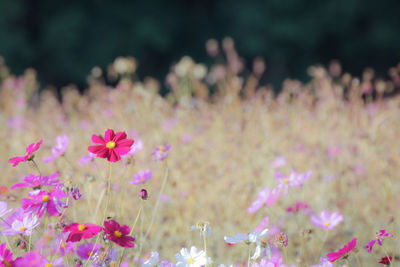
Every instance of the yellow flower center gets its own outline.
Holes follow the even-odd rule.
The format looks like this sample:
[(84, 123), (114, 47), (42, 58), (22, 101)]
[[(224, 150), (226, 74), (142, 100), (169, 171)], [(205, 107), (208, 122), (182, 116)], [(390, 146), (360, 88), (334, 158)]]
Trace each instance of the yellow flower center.
[(93, 254), (92, 253), (90, 250), (87, 254), (88, 258), (89, 257)]
[(329, 226), (330, 224), (330, 222), (326, 222), (325, 221), (324, 226)]
[(285, 184), (289, 184), (289, 180), (288, 179), (284, 179), (283, 181)]
[(114, 233), (115, 236), (119, 238), (123, 235), (122, 234), (120, 231), (116, 230)]
[(194, 263), (194, 259), (192, 258), (191, 258), (186, 261), (190, 264)]
[(23, 226), (19, 228), (20, 233), (21, 232), (23, 232), (27, 229)]
[(117, 267), (117, 262), (113, 261), (110, 263), (110, 267)]
[(2, 264), (7, 267), (11, 267), (11, 263), (6, 260), (4, 260), (3, 259)]
[(106, 146), (107, 148), (112, 149), (116, 146), (116, 143), (114, 141), (111, 141), (107, 142)]
[(63, 242), (61, 245), (62, 248), (65, 248), (66, 246), (65, 242), (64, 244)]
[(145, 178), (141, 178), (140, 181), (143, 182), (145, 181)]
[(24, 156), (28, 156), (29, 154), (27, 151)]
[(165, 152), (166, 150), (164, 146), (160, 146), (159, 148), (161, 152)]
[(81, 231), (85, 230), (86, 228), (86, 226), (82, 224), (78, 225), (78, 230)]
[(375, 234), (375, 239), (379, 239), (379, 235), (377, 234)]
[(53, 267), (53, 264), (49, 263), (48, 263), (44, 266), (47, 267)]
[(45, 195), (42, 197), (42, 202), (45, 203), (43, 202), (48, 202), (50, 199), (49, 195)]

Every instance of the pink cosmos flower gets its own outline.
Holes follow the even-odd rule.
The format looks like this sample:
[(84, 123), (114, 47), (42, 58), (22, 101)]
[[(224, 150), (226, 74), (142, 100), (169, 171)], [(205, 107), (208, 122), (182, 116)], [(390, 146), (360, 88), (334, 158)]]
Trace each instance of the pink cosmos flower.
[(38, 150), (40, 147), (43, 141), (43, 140), (38, 141), (40, 142), (30, 144), (26, 149), (26, 151), (25, 155), (21, 157), (17, 157), (11, 158), (9, 159), (9, 163), (13, 164), (13, 167), (17, 166), (20, 162), (25, 162), (31, 159), (34, 152)]
[(383, 238), (386, 237), (393, 237), (393, 235), (389, 233), (384, 229), (382, 229), (378, 232), (376, 232), (375, 237), (376, 238), (372, 240), (367, 243), (367, 244), (363, 247), (367, 249), (370, 254), (372, 250), (372, 249), (376, 242), (378, 242), (378, 244), (382, 246)]
[(111, 162), (116, 162), (121, 160), (121, 156), (129, 152), (131, 147), (135, 141), (131, 139), (127, 139), (127, 136), (125, 132), (119, 132), (118, 131), (116, 135), (113, 130), (109, 129), (105, 132), (105, 136), (104, 138), (100, 136), (92, 135), (92, 141), (98, 145), (88, 146), (88, 150), (93, 153), (98, 157), (105, 158)]
[(43, 162), (48, 163), (52, 162), (53, 161), (58, 157), (64, 154), (69, 144), (69, 139), (67, 135), (65, 134), (62, 136), (58, 136), (56, 139), (56, 146), (51, 149), (52, 155), (48, 157), (44, 158), (43, 157)]
[(66, 197), (63, 191), (57, 188), (56, 188), (49, 192), (42, 190), (34, 190), (27, 195), (32, 198), (23, 198), (21, 201), (22, 207), (25, 213), (31, 214), (37, 211), (37, 215), (41, 218), (46, 210), (50, 216), (58, 216), (62, 214), (62, 208), (68, 207), (59, 199)]
[(37, 251), (33, 251), (27, 253), (22, 257), (17, 258), (12, 266), (12, 267), (16, 267), (37, 266), (43, 266), (48, 267), (46, 266), (57, 267), (64, 267), (63, 263), (64, 259), (61, 257), (56, 259), (52, 261), (49, 261), (42, 255)]
[(135, 174), (134, 173), (133, 181), (132, 179), (129, 183), (136, 185), (144, 184), (145, 183), (152, 177), (152, 173), (151, 170), (147, 169), (148, 170), (141, 171)]
[(0, 218), (4, 217), (7, 214), (12, 211), (12, 209), (8, 209), (8, 204), (6, 202), (2, 201), (0, 201)]
[(286, 161), (285, 157), (281, 156), (280, 156), (276, 158), (270, 163), (270, 167), (273, 169), (277, 169), (282, 167), (286, 165)]
[(300, 210), (304, 210), (306, 214), (308, 214), (312, 211), (309, 208), (309, 207), (308, 203), (304, 202), (296, 202), (295, 205), (289, 206), (286, 210), (287, 212), (291, 212), (296, 213), (302, 211)]
[(40, 175), (36, 176), (33, 174), (28, 175), (24, 178), (24, 182), (20, 183), (18, 183), (12, 186), (11, 189), (19, 188), (30, 187), (34, 189), (39, 189), (43, 186), (49, 186), (56, 187), (60, 185), (60, 184), (59, 180), (54, 179), (60, 176), (58, 172), (55, 173), (48, 176), (44, 176)]
[(386, 257), (388, 256), (381, 258), (379, 262), (378, 263), (385, 265), (389, 265), (387, 266), (391, 265), (392, 260), (392, 256)]
[(116, 221), (112, 220), (109, 220), (104, 222), (104, 227), (103, 229), (105, 233), (105, 238), (113, 242), (122, 247), (128, 247), (126, 248), (134, 247), (134, 244), (135, 238), (127, 235), (130, 233), (130, 228), (126, 225), (124, 225), (120, 226)]
[(335, 147), (331, 147), (327, 149), (327, 154), (330, 158), (334, 158), (340, 154), (341, 148), (340, 146), (333, 146)]
[(78, 163), (78, 165), (82, 166), (87, 164), (93, 160), (96, 156), (96, 154), (89, 152), (90, 153), (81, 157)]
[(163, 161), (166, 157), (170, 151), (171, 150), (171, 146), (172, 145), (168, 144), (164, 146), (161, 146), (157, 147), (153, 153), (150, 155), (152, 155), (155, 162), (158, 160), (161, 161)]
[(319, 264), (310, 266), (311, 267), (335, 267), (335, 265), (326, 259), (322, 257), (321, 256)]
[(69, 255), (70, 254), (75, 252), (75, 247), (74, 243), (70, 242), (66, 242), (67, 236), (68, 238), (68, 233), (60, 233), (62, 234), (58, 234), (56, 240), (55, 238), (54, 245), (51, 247), (53, 248), (52, 253), (56, 253), (59, 252), (61, 256)]
[(357, 242), (357, 238), (354, 238), (347, 244), (342, 248), (334, 252), (328, 253), (326, 256), (330, 262), (335, 262), (336, 260), (348, 255), (356, 246)]
[(263, 190), (258, 193), (258, 197), (257, 198), (250, 206), (247, 210), (250, 215), (260, 209), (263, 205), (270, 206), (274, 205), (279, 197), (279, 193), (273, 191), (271, 192), (268, 187), (265, 187)]
[(296, 187), (301, 187), (301, 185), (311, 177), (312, 172), (310, 170), (306, 173), (302, 173), (298, 174), (293, 170), (292, 170), (290, 175), (288, 176), (281, 174), (279, 171), (275, 172), (275, 178), (279, 180), (279, 184), (275, 187), (279, 192), (283, 192), (286, 194), (288, 193), (288, 189), (291, 187), (298, 186)]
[(269, 223), (269, 218), (267, 215), (253, 231), (254, 232), (258, 232), (258, 233), (262, 232), (266, 227), (267, 229), (267, 227)]
[(66, 241), (67, 242), (78, 242), (82, 239), (87, 239), (91, 238), (101, 232), (101, 227), (97, 225), (91, 224), (86, 224), (72, 223), (64, 227), (63, 232), (63, 233), (70, 232)]
[[(252, 267), (287, 267), (287, 265), (283, 264), (283, 259), (282, 257), (277, 255), (273, 255), (271, 258), (266, 257), (260, 260), (260, 261), (258, 264), (257, 262), (253, 263)], [(296, 265), (290, 265), (290, 267), (294, 267)]]
[(96, 254), (96, 252), (100, 249), (101, 245), (102, 244), (97, 244), (95, 248), (94, 246), (94, 243), (88, 243), (86, 244), (80, 244), (77, 249), (77, 254), (80, 258), (85, 260), (89, 259), (89, 257)]
[(343, 215), (338, 212), (334, 212), (330, 214), (329, 211), (325, 210), (321, 212), (319, 216), (315, 215), (312, 215), (310, 219), (312, 224), (315, 226), (319, 227), (326, 230), (331, 230), (333, 229), (339, 224), (343, 221)]
[(24, 216), (18, 217), (13, 221), (11, 225), (8, 225), (2, 233), (2, 234), (7, 236), (11, 236), (19, 234), (26, 236), (30, 236), (35, 228), (40, 224), (40, 220), (39, 222), (37, 215), (26, 215)]
[(123, 155), (122, 154), (122, 158), (128, 157), (132, 157), (133, 156), (143, 149), (143, 141), (140, 139), (138, 139), (136, 143), (135, 141), (131, 147), (130, 146), (130, 151), (127, 153)]
[(2, 243), (1, 245), (0, 243), (0, 267), (9, 267), (14, 266), (13, 255), (10, 250), (6, 248), (6, 243)]

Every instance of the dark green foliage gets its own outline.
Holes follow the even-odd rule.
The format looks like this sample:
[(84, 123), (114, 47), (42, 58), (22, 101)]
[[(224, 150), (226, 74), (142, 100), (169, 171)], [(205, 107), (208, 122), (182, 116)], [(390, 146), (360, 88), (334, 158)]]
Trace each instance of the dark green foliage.
[(39, 0), (0, 0), (0, 54), (4, 56), (13, 72), (20, 73), (27, 67), (35, 67), (43, 84), (52, 84), (60, 86), (73, 82), (85, 87), (85, 79), (91, 68), (96, 65), (104, 68), (118, 56), (134, 55), (140, 62), (139, 76), (151, 75), (161, 79), (165, 76), (171, 64), (187, 53), (197, 61), (210, 62), (204, 49), (205, 41), (210, 38), (216, 38), (220, 40), (225, 36), (232, 36), (236, 41), (238, 51), (247, 61), (248, 67), (255, 56), (260, 55), (267, 59), (268, 69), (265, 79), (271, 83), (288, 76), (305, 80), (307, 66), (317, 63), (327, 64), (334, 57), (342, 62), (345, 70), (358, 74), (367, 66), (374, 67), (380, 74), (384, 74), (389, 67), (396, 64), (400, 58), (400, 21), (399, 16), (400, 2), (396, 0), (381, 1), (365, 0), (210, 0), (150, 0), (142, 1), (114, 0), (75, 0), (61, 1)]

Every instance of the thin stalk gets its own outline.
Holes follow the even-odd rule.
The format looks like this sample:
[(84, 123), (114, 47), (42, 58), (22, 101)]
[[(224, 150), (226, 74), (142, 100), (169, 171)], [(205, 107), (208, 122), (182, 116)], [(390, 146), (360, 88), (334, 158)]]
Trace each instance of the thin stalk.
[[(104, 213), (102, 221), (99, 223), (101, 224), (105, 221), (107, 214), (109, 203), (111, 191), (111, 186), (112, 168), (112, 162), (110, 162), (109, 167), (108, 183), (107, 190), (107, 195), (106, 206), (104, 210)], [(90, 255), (92, 255), (95, 248), (98, 243), (100, 236), (100, 234), (98, 234), (96, 238), (96, 240), (91, 252), (90, 251)], [(90, 261), (90, 256), (85, 263), (84, 266), (84, 267), (88, 266), (87, 265)]]
[(358, 267), (362, 267), (362, 265), (359, 258), (358, 253), (355, 253), (355, 256), (357, 264)]
[(284, 255), (284, 260), (287, 267), (288, 265), (288, 256), (287, 249), (285, 246), (283, 249)]
[(42, 175), (42, 174), (39, 168), (37, 163), (36, 163), (34, 159), (31, 160), (34, 166), (37, 170), (40, 175)]
[(383, 246), (381, 246), (385, 254), (388, 259), (390, 267), (391, 265), (392, 267), (392, 261), (391, 261), (388, 253), (383, 244), (381, 245)]
[(208, 258), (207, 249), (206, 234), (205, 232), (200, 233), (202, 234), (203, 244), (205, 254), (206, 258), (206, 267), (208, 266)]
[(314, 262), (317, 263), (318, 263), (318, 261), (320, 257), (320, 255), (325, 244), (327, 240), (329, 234), (329, 230), (326, 230), (325, 235), (323, 239), (323, 243), (321, 245), (318, 253), (317, 254)]
[[(137, 223), (142, 211), (143, 205), (143, 200), (141, 200), (140, 203), (140, 207), (138, 213), (132, 226), (129, 235), (132, 235), (133, 233), (133, 231)], [(126, 249), (127, 248), (123, 248), (120, 260), (117, 266), (120, 266), (123, 260)]]
[(161, 196), (165, 188), (167, 180), (168, 180), (169, 169), (166, 160), (165, 162), (165, 173), (163, 179), (162, 185), (160, 190), (158, 196), (156, 203), (153, 209), (152, 214), (151, 220), (148, 228), (144, 237), (145, 240), (149, 234), (150, 231), (154, 222), (160, 202)]
[(250, 267), (250, 263), (251, 259), (250, 260), (251, 255), (250, 244), (248, 244), (248, 262), (247, 267)]

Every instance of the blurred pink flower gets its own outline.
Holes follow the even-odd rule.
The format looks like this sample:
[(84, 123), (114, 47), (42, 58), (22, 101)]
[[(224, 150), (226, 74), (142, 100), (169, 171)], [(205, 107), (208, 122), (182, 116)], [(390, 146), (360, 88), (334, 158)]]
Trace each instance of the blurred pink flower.
[(329, 211), (325, 210), (321, 212), (319, 216), (315, 215), (312, 215), (310, 219), (311, 219), (311, 224), (326, 230), (332, 230), (339, 224), (343, 221), (343, 215), (338, 212), (334, 212), (330, 214)]
[(24, 117), (22, 116), (17, 116), (9, 118), (8, 123), (8, 127), (14, 130), (22, 129), (26, 127), (26, 122)]
[(171, 129), (177, 125), (178, 121), (176, 118), (171, 118), (167, 120), (164, 120), (162, 123), (162, 129), (167, 132), (171, 130)]
[(38, 141), (40, 142), (30, 144), (26, 149), (26, 151), (25, 155), (21, 157), (17, 157), (11, 158), (9, 159), (9, 163), (13, 164), (13, 167), (17, 166), (20, 162), (25, 162), (31, 159), (33, 153), (39, 149), (43, 141), (43, 140)]
[(157, 147), (153, 153), (151, 154), (153, 157), (154, 161), (158, 161), (156, 160), (162, 161), (164, 160), (170, 151), (171, 150), (171, 146), (172, 145), (168, 144), (164, 146), (161, 146)]
[(284, 156), (280, 156), (276, 158), (270, 163), (270, 167), (273, 169), (276, 169), (282, 167), (286, 165), (286, 160)]
[(335, 267), (335, 265), (326, 259), (322, 257), (321, 256), (319, 264), (310, 266), (311, 267)]
[(340, 146), (333, 146), (335, 147), (331, 147), (327, 149), (327, 155), (331, 158), (333, 158), (339, 155), (341, 150)]
[(376, 232), (375, 237), (376, 238), (372, 240), (367, 243), (367, 244), (363, 247), (367, 249), (370, 254), (372, 250), (372, 249), (376, 242), (378, 242), (378, 244), (382, 246), (383, 238), (386, 237), (393, 237), (393, 235), (389, 233), (384, 229), (382, 229), (378, 232)]
[(302, 210), (304, 210), (306, 214), (308, 214), (312, 211), (309, 208), (309, 207), (308, 203), (302, 202), (296, 202), (294, 205), (290, 206), (285, 210), (288, 212), (298, 212)]
[(69, 139), (67, 135), (65, 134), (61, 136), (58, 136), (56, 139), (56, 145), (51, 149), (52, 155), (47, 157), (43, 158), (43, 162), (48, 163), (52, 162), (53, 161), (58, 157), (64, 154), (69, 144)]
[(78, 165), (82, 166), (87, 164), (93, 160), (96, 156), (96, 154), (89, 152), (90, 153), (81, 157), (78, 163)]
[(0, 202), (0, 218), (4, 217), (4, 216), (12, 211), (12, 209), (8, 209), (8, 205), (7, 202), (1, 201)]
[(193, 136), (189, 133), (185, 133), (181, 135), (180, 140), (183, 144), (186, 144), (190, 142), (193, 138)]
[(98, 250), (100, 249), (101, 245), (102, 244), (97, 244), (95, 248), (94, 243), (88, 243), (84, 244), (84, 243), (78, 246), (76, 254), (82, 259), (86, 260), (89, 259), (90, 256), (95, 255)]
[(24, 215), (20, 214), (23, 216), (16, 217), (13, 221), (11, 225), (7, 225), (2, 234), (8, 236), (12, 236), (20, 234), (26, 236), (30, 236), (35, 228), (40, 224), (40, 220), (39, 222), (37, 215)]
[(354, 238), (347, 244), (342, 248), (334, 252), (328, 253), (326, 256), (330, 262), (335, 262), (336, 260), (341, 258), (349, 254), (356, 246), (357, 242), (357, 238)]
[(247, 211), (250, 215), (260, 209), (263, 205), (270, 206), (274, 205), (279, 197), (279, 194), (274, 192), (271, 192), (268, 187), (265, 187), (263, 190), (258, 193), (258, 196), (256, 200), (248, 207)]
[(270, 217), (266, 216), (253, 231), (254, 232), (258, 232), (258, 233), (262, 232), (266, 227), (267, 229), (267, 227), (269, 223), (269, 218)]
[(129, 183), (136, 185), (144, 184), (145, 183), (152, 177), (152, 173), (150, 169), (148, 169), (139, 172), (135, 174), (134, 173), (133, 181), (132, 179)]
[(143, 143), (141, 139), (138, 139), (138, 140), (134, 142), (134, 144), (130, 147), (130, 151), (127, 153), (123, 155), (120, 156), (123, 158), (127, 157), (131, 157), (133, 156), (137, 153), (142, 150), (143, 146)]
[(10, 250), (6, 248), (6, 243), (2, 243), (1, 245), (0, 243), (0, 266), (8, 267), (15, 266), (14, 263), (13, 259), (13, 255)]
[(60, 181), (54, 178), (60, 177), (58, 172), (55, 173), (48, 176), (37, 175), (31, 174), (25, 177), (23, 181), (25, 182), (15, 184), (10, 188), (12, 189), (19, 188), (30, 187), (34, 189), (39, 189), (43, 186), (50, 186), (55, 187), (60, 185)]

